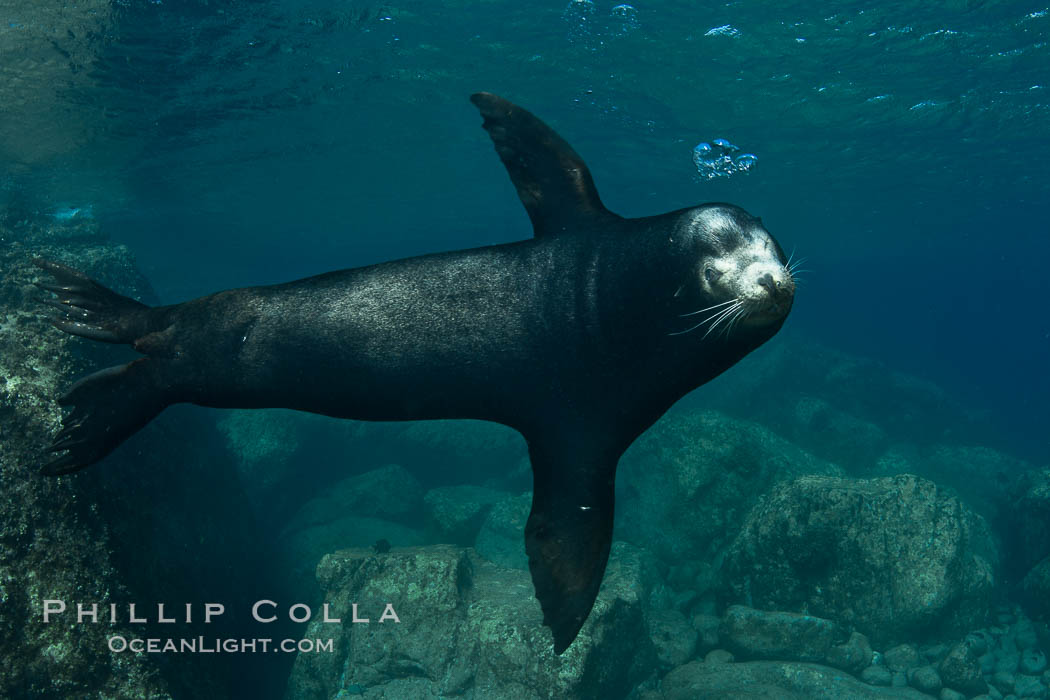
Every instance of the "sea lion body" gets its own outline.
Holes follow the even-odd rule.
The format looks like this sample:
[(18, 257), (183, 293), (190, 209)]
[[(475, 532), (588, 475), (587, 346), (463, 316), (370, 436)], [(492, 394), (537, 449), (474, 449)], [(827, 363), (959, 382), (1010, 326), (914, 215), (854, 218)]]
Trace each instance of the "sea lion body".
[(183, 402), (215, 407), (282, 407), (359, 420), (480, 419), (500, 422), (519, 430), (527, 441), (534, 474), (533, 506), (526, 529), (526, 547), (536, 591), (559, 653), (577, 636), (597, 594), (611, 545), (615, 470), (621, 453), (678, 399), (723, 371), (777, 333), (792, 304), (794, 285), (783, 251), (758, 220), (732, 204), (711, 204), (640, 219), (624, 219), (604, 209), (581, 158), (547, 126), (524, 110), (493, 95), (479, 94), (473, 98), (534, 225), (535, 237), (527, 241), (417, 257), (324, 274), (284, 284), (228, 290), (177, 305), (151, 308), (111, 291), (62, 264), (40, 261), (58, 283), (40, 285), (58, 296), (50, 303), (66, 313), (53, 323), (62, 330), (96, 340), (130, 344), (146, 357), (81, 379), (61, 401), (73, 407), (51, 449), (63, 453), (43, 469), (52, 475), (73, 472), (102, 458), (169, 404)]

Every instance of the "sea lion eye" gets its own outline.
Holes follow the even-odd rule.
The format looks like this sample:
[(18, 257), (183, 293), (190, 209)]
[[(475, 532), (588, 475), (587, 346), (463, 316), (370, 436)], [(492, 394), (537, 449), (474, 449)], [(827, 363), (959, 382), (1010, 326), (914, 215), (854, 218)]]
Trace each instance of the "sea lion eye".
[(722, 272), (717, 270), (712, 267), (706, 267), (704, 271), (704, 276), (706, 280), (710, 284), (712, 284), (718, 280), (722, 276)]

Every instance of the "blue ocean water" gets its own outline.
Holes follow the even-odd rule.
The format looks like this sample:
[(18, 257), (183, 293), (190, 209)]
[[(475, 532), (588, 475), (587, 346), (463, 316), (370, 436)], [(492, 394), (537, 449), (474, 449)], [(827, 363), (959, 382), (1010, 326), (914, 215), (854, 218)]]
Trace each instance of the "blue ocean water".
[[(1016, 526), (1003, 504), (1021, 492), (1020, 468), (1050, 463), (1050, 315), (1046, 308), (1050, 229), (1050, 8), (1040, 4), (975, 0), (809, 3), (578, 0), (339, 2), (316, 0), (86, 0), (76, 3), (8, 3), (0, 20), (0, 225), (44, 219), (61, 228), (87, 219), (131, 253), (162, 303), (174, 303), (230, 287), (265, 284), (391, 259), (529, 238), (532, 228), (467, 96), (482, 89), (505, 96), (549, 122), (586, 159), (606, 205), (624, 216), (645, 216), (709, 201), (735, 202), (757, 216), (805, 270), (786, 328), (751, 358), (685, 400), (694, 412), (670, 417), (652, 440), (670, 444), (658, 465), (651, 444), (625, 462), (617, 534), (659, 556), (675, 595), (698, 588), (737, 532), (744, 497), (770, 489), (767, 470), (813, 469), (838, 459), (852, 477), (909, 467), (953, 491), (990, 522), (1003, 549), (995, 596), (1009, 596), (1047, 550), (1038, 515)], [(184, 440), (219, 463), (222, 476), (250, 474), (236, 485), (269, 509), (234, 534), (260, 545), (270, 570), (312, 585), (318, 557), (353, 542), (423, 543), (424, 496), (445, 487), (486, 484), (512, 500), (531, 483), (520, 438), (422, 427), (389, 434), (285, 412), (222, 412), (179, 406), (153, 425), (166, 446)], [(242, 511), (214, 505), (178, 474), (162, 474), (142, 488), (145, 494), (173, 493), (156, 519), (172, 527), (156, 538), (206, 568), (245, 549), (220, 524)], [(136, 484), (148, 430), (68, 489), (102, 486), (104, 522), (133, 530), (138, 502), (110, 484)], [(707, 473), (688, 473), (694, 493), (638, 492), (639, 473), (677, 485), (672, 447), (689, 466), (734, 467), (725, 485)], [(251, 659), (230, 667), (243, 696), (273, 691), (292, 663), (242, 682), (267, 662)], [(825, 355), (782, 357), (814, 347), (827, 349), (845, 380), (807, 392)], [(359, 495), (378, 485), (395, 493), (358, 521)], [(178, 516), (203, 511), (199, 542), (181, 541)], [(194, 602), (214, 593), (214, 581), (185, 566)], [(964, 406), (971, 422), (949, 429), (962, 413), (941, 406), (935, 384)], [(710, 541), (687, 527), (693, 519), (734, 530)], [(836, 420), (826, 442), (790, 433)], [(199, 421), (193, 429), (168, 430), (170, 415)], [(130, 581), (151, 596), (150, 566)], [(241, 570), (231, 584), (270, 585)], [(366, 691), (337, 672), (344, 695)], [(665, 502), (705, 512), (666, 515)], [(523, 521), (504, 521), (517, 546)], [(740, 404), (727, 395), (742, 385), (751, 390)], [(999, 626), (1014, 624), (1013, 611), (998, 611)], [(862, 455), (865, 428), (880, 432)], [(895, 386), (880, 386), (894, 371), (907, 378)], [(758, 446), (726, 456), (756, 434)], [(300, 555), (292, 571), (281, 548)], [(685, 600), (681, 610), (716, 612)], [(244, 496), (218, 489), (214, 501)], [(734, 408), (716, 420), (702, 411)], [(169, 560), (163, 548), (142, 561)], [(244, 585), (244, 595), (277, 595)], [(849, 415), (849, 391), (862, 395)]]
[[(530, 228), (466, 97), (478, 89), (500, 93), (528, 107), (562, 132), (588, 161), (607, 205), (623, 215), (650, 214), (705, 201), (732, 201), (761, 216), (785, 247), (808, 259), (806, 279), (788, 328), (924, 377), (987, 409), (1019, 452), (1044, 462), (1050, 451), (1044, 430), (1050, 404), (1050, 316), (1045, 307), (1048, 204), (1050, 11), (1037, 4), (1005, 2), (846, 2), (827, 7), (803, 3), (639, 1), (629, 5), (609, 1), (332, 3), (320, 2), (172, 2), (128, 0), (100, 5), (54, 36), (52, 60), (6, 64), (6, 75), (40, 76), (46, 108), (35, 121), (4, 126), (3, 192), (31, 207), (89, 208), (112, 237), (131, 246), (164, 301), (175, 301), (230, 286), (275, 282), (338, 267), (528, 237)], [(750, 171), (714, 179), (700, 178), (691, 159), (695, 145), (723, 137), (758, 159)], [(47, 20), (28, 6), (6, 18), (1, 31), (9, 45)]]

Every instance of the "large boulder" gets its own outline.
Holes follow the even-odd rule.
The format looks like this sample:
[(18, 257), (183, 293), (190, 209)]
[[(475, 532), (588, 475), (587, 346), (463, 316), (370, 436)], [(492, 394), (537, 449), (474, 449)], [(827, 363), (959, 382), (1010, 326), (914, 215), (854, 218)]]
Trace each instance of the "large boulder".
[(712, 411), (695, 412), (678, 410), (668, 414), (636, 442), (621, 459), (617, 484), (617, 537), (649, 549), (666, 561), (678, 563), (684, 560), (709, 561), (731, 541), (759, 496), (777, 483), (805, 474), (841, 474), (837, 467), (815, 457), (759, 425), (736, 420)]
[[(289, 700), (327, 700), (342, 693), (389, 699), (468, 695), (495, 699), (526, 700), (530, 698), (622, 697), (652, 673), (657, 659), (644, 616), (650, 597), (659, 584), (648, 556), (623, 542), (615, 544), (597, 601), (577, 640), (560, 656), (554, 655), (550, 633), (541, 623), (543, 617), (526, 572), (500, 567), (477, 556), (472, 550), (448, 545), (395, 549), (383, 555), (357, 548), (328, 554), (316, 571), (332, 615), (341, 619), (341, 624), (326, 623), (317, 615), (303, 636), (307, 639), (332, 639), (334, 653), (300, 653), (286, 691)], [(388, 603), (401, 621), (377, 622)], [(369, 617), (369, 624), (351, 622), (351, 605), (357, 603), (359, 617)]]
[(981, 626), (988, 612), (998, 556), (985, 521), (931, 482), (909, 475), (865, 480), (810, 476), (779, 486), (752, 511), (726, 558), (725, 571), (731, 598), (763, 609), (805, 612), (856, 627), (880, 647), (899, 642), (960, 634)]

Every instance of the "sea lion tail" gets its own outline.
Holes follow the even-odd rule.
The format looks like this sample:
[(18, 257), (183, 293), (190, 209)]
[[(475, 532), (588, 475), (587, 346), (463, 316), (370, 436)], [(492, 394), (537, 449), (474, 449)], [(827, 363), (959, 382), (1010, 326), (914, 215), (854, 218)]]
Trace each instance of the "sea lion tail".
[[(42, 474), (59, 475), (78, 471), (100, 460), (159, 414), (168, 403), (159, 374), (164, 362), (151, 358), (142, 358), (125, 365), (105, 369), (80, 379), (58, 402), (73, 409), (63, 418), (63, 428), (55, 437), (50, 452), (64, 452), (41, 468)], [(37, 259), (34, 263), (54, 277), (54, 283), (37, 283), (38, 287), (57, 296), (41, 301), (62, 311), (64, 316), (50, 320), (54, 326), (67, 333), (103, 342), (136, 344), (148, 332), (154, 309), (110, 290), (71, 267), (52, 261)]]
[(56, 298), (42, 299), (43, 303), (58, 309), (64, 313), (64, 317), (52, 319), (51, 323), (64, 332), (98, 341), (113, 343), (132, 343), (144, 333), (148, 318), (150, 307), (110, 290), (69, 266), (49, 260), (37, 259), (33, 263), (53, 276), (55, 283), (36, 283), (37, 288), (56, 294)]

